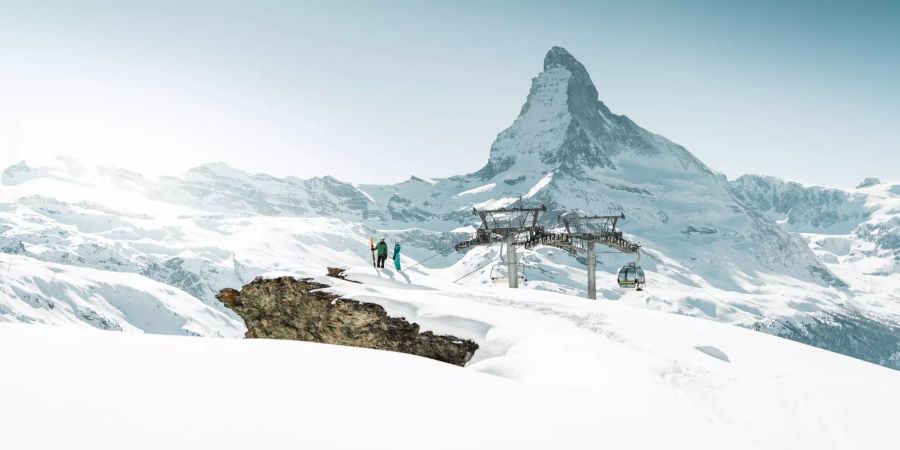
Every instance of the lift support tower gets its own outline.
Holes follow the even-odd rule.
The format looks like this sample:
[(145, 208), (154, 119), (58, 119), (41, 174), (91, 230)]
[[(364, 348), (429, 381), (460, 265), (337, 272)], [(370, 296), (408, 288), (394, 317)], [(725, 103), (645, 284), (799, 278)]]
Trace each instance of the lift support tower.
[(489, 246), (496, 242), (504, 242), (507, 247), (507, 260), (509, 288), (518, 288), (518, 281), (519, 265), (516, 250), (518, 246), (524, 245), (544, 235), (544, 228), (538, 224), (539, 215), (547, 210), (545, 206), (527, 208), (523, 205), (519, 207), (513, 207), (493, 209), (473, 209), (473, 213), (479, 216), (481, 220), (481, 225), (477, 230), (474, 238), (458, 243), (453, 247), (458, 251), (476, 246), (485, 245)]
[(560, 216), (559, 220), (564, 228), (558, 232), (545, 233), (526, 243), (526, 249), (539, 245), (550, 245), (564, 250), (573, 255), (580, 254), (585, 255), (587, 266), (587, 295), (589, 299), (596, 299), (596, 267), (597, 261), (596, 244), (600, 244), (624, 253), (633, 253), (637, 254), (640, 250), (640, 245), (625, 239), (622, 232), (617, 229), (618, 221), (626, 219), (623, 213), (619, 215), (591, 216), (565, 215)]

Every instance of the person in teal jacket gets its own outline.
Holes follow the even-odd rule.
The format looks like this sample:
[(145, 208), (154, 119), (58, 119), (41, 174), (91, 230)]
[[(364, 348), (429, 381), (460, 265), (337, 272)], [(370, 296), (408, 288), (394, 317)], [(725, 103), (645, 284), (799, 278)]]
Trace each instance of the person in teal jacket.
[(401, 247), (399, 242), (397, 242), (394, 247), (392, 256), (393, 258), (395, 268), (399, 271), (401, 270), (400, 255), (400, 251)]
[(384, 263), (387, 257), (388, 249), (384, 239), (383, 237), (376, 246), (377, 260), (376, 268), (384, 268)]

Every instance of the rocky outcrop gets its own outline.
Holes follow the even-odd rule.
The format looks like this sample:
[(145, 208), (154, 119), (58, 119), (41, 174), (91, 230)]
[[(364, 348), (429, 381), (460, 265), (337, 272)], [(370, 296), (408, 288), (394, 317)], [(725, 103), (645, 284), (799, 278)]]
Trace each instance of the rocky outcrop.
[(462, 366), (471, 359), (478, 347), (475, 342), (445, 335), (437, 335), (429, 331), (421, 332), (419, 326), (402, 318), (389, 317), (384, 308), (378, 304), (361, 302), (340, 297), (320, 290), (330, 286), (305, 279), (297, 279), (290, 276), (271, 279), (258, 278), (238, 291), (230, 288), (222, 289), (216, 298), (243, 318), (247, 328), (246, 338), (288, 339), (394, 351), (416, 355)]
[(346, 278), (346, 269), (334, 267), (327, 267), (327, 276), (340, 279), (346, 281), (354, 283), (360, 284), (362, 283), (358, 281), (352, 280)]

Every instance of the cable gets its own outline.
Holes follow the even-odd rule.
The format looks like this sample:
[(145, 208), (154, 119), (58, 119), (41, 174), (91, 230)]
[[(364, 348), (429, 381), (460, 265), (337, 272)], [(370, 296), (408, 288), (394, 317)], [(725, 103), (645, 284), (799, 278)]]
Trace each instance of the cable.
[(437, 256), (441, 255), (440, 251), (427, 258), (423, 260), (422, 260), (415, 264), (406, 268), (406, 270), (408, 270), (421, 264)]
[(480, 270), (490, 264), (500, 259), (500, 257), (497, 257), (480, 266), (474, 270), (470, 272), (455, 280), (454, 280), (453, 284), (464, 278)]

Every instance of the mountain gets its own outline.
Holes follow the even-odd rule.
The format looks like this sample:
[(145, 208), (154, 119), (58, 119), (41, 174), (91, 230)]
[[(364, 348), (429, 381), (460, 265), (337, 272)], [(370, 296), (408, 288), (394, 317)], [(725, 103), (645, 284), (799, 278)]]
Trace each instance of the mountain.
[(813, 234), (840, 235), (851, 234), (855, 238), (873, 245), (868, 254), (900, 257), (900, 203), (900, 183), (883, 182), (869, 177), (855, 189), (849, 190), (809, 186), (765, 176), (745, 175), (732, 182), (733, 186), (748, 203), (771, 218), (777, 221), (790, 231)]
[[(640, 264), (648, 271), (649, 289), (644, 293), (622, 292), (611, 276), (630, 256), (601, 253), (599, 296), (635, 306), (700, 317), (771, 333), (900, 369), (900, 304), (897, 300), (896, 255), (898, 209), (896, 184), (874, 183), (851, 192), (801, 186), (771, 178), (745, 177), (731, 182), (705, 165), (683, 147), (646, 130), (604, 105), (585, 67), (562, 47), (549, 50), (517, 119), (495, 139), (484, 167), (472, 173), (444, 178), (414, 177), (393, 185), (356, 185), (325, 176), (307, 180), (247, 173), (220, 163), (197, 167), (180, 176), (149, 178), (140, 174), (62, 159), (56, 166), (15, 165), (3, 172), (0, 193), (0, 250), (47, 262), (77, 265), (108, 271), (136, 273), (185, 291), (213, 308), (219, 308), (212, 295), (223, 287), (238, 287), (260, 273), (275, 270), (317, 274), (327, 265), (353, 265), (369, 260), (368, 238), (377, 234), (402, 241), (410, 262), (432, 258), (417, 269), (437, 280), (453, 281), (496, 257), (496, 249), (477, 249), (463, 255), (452, 253), (453, 243), (466, 239), (478, 224), (471, 208), (502, 207), (521, 201), (548, 206), (542, 223), (555, 227), (557, 215), (571, 210), (589, 214), (624, 213), (623, 230), (644, 246)], [(583, 262), (549, 247), (523, 253), (529, 288), (584, 295), (586, 277)], [(490, 282), (490, 265), (458, 282), (476, 285)], [(856, 253), (841, 255), (841, 246), (859, 244)], [(875, 284), (865, 281), (875, 272), (889, 273)]]
[(712, 174), (710, 170), (683, 148), (641, 128), (625, 116), (615, 115), (598, 97), (598, 93), (585, 67), (563, 48), (553, 47), (545, 57), (542, 72), (534, 79), (527, 100), (514, 124), (500, 134), (492, 146), (488, 163), (478, 174), (485, 180), (502, 173), (513, 175), (550, 169), (569, 176), (588, 176), (589, 170), (607, 168), (615, 170), (621, 164), (625, 169), (629, 161), (623, 158), (627, 155), (663, 160), (666, 166), (676, 163), (682, 169)]
[(790, 231), (843, 230), (854, 227), (868, 218), (869, 212), (866, 206), (866, 195), (861, 193), (857, 194), (838, 189), (809, 186), (768, 176), (744, 175), (730, 183), (750, 205), (786, 226)]
[(866, 307), (888, 314), (895, 312), (900, 304), (900, 182), (884, 182), (869, 177), (855, 189), (845, 190), (805, 185), (764, 176), (744, 175), (731, 183), (748, 203), (784, 228), (803, 237), (821, 260), (836, 274), (848, 283), (856, 294), (853, 299), (866, 303)]

